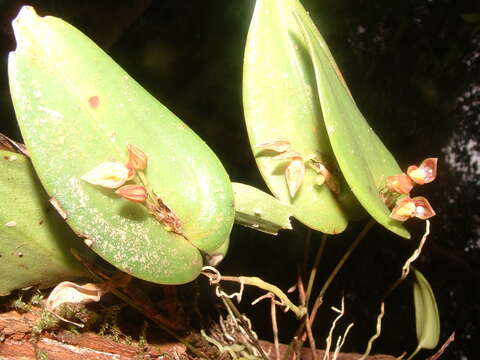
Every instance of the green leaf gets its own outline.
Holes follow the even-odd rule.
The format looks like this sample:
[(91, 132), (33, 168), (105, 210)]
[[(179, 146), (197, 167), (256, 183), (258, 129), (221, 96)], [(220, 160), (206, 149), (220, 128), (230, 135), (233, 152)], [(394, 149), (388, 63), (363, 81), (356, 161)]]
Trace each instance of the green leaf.
[[(294, 149), (304, 157), (316, 156), (329, 166), (329, 170), (335, 172), (336, 162), (329, 142), (315, 88), (315, 77), (305, 45), (297, 44), (294, 39), (302, 39), (299, 27), (291, 10), (291, 1), (281, 0), (257, 0), (249, 30), (244, 59), (243, 100), (246, 124), (251, 146), (259, 169), (270, 190), (282, 202), (291, 205), (296, 218), (311, 228), (327, 233), (338, 233), (344, 230), (348, 222), (346, 213), (335, 196), (326, 185), (318, 186), (316, 182), (317, 174), (307, 166), (303, 184), (293, 199), (289, 194), (284, 173), (289, 160), (273, 160), (274, 152), (259, 149), (258, 145), (282, 137), (289, 141)], [(343, 184), (340, 198), (352, 202), (354, 200), (347, 186)]]
[[(375, 220), (391, 231), (408, 239), (410, 235), (401, 222), (389, 218), (390, 211), (379, 195), (380, 190), (385, 186), (385, 179), (389, 176), (397, 174), (402, 172), (394, 158), (368, 124), (356, 105), (340, 72), (324, 40), (307, 13), (298, 0), (289, 0), (292, 5), (290, 10), (294, 12), (305, 43), (312, 60), (316, 78), (316, 83), (324, 120), (330, 142), (342, 173), (359, 202)], [(297, 45), (302, 46), (302, 40), (298, 40)]]
[(413, 269), (414, 279), (413, 288), (416, 322), (416, 329), (418, 344), (417, 348), (409, 358), (410, 359), (421, 349), (432, 349), (438, 345), (440, 334), (440, 322), (438, 310), (434, 294), (428, 282), (422, 274), (417, 269)]
[(0, 208), (0, 274), (0, 295), (7, 295), (13, 290), (33, 286), (44, 288), (52, 286), (59, 282), (83, 276), (88, 276), (84, 268), (70, 253), (70, 248), (79, 248), (82, 244), (81, 240), (75, 235), (50, 205), (47, 196), (38, 180), (28, 159), (23, 155), (6, 151), (0, 151), (0, 200), (2, 204)]
[[(123, 271), (142, 279), (158, 283), (178, 284), (190, 281), (198, 275), (202, 266), (201, 252), (209, 253), (221, 247), (228, 237), (234, 220), (233, 193), (229, 178), (216, 156), (196, 134), (140, 86), (107, 55), (82, 33), (60, 19), (52, 17), (39, 17), (31, 7), (23, 7), (13, 24), (18, 48), (9, 56), (9, 73), (11, 92), (19, 124), (33, 163), (43, 185), (67, 215), (67, 221), (74, 231), (92, 241), (92, 249), (105, 259)], [(79, 178), (103, 162), (112, 161), (127, 163), (126, 144), (133, 144), (145, 152), (148, 157), (147, 179), (156, 193), (180, 219), (184, 237), (170, 231), (152, 217), (142, 205), (119, 198), (113, 191), (86, 183)]]
[(236, 214), (235, 219), (237, 223), (260, 231), (275, 235), (282, 229), (292, 229), (290, 221), (292, 214), (292, 208), (266, 193), (254, 187), (239, 183), (232, 183), (235, 197), (235, 208)]

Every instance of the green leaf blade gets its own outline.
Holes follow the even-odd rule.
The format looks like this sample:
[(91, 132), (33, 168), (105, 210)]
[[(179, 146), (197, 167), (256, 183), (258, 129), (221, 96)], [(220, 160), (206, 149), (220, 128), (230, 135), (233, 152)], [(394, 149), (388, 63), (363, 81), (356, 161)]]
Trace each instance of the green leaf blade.
[(291, 206), (285, 204), (268, 194), (254, 187), (239, 183), (233, 183), (235, 198), (236, 222), (241, 225), (273, 235), (277, 235), (279, 230), (284, 229), (292, 229), (290, 221), (290, 217), (294, 215)]
[(306, 157), (313, 155), (319, 156), (325, 161), (334, 164), (335, 160), (322, 119), (322, 115), (315, 92), (315, 80), (307, 53), (291, 40), (291, 33), (300, 37), (300, 31), (290, 10), (290, 0), (257, 0), (248, 35), (244, 61), (243, 99), (246, 124), (251, 146), (259, 169), (267, 185), (278, 200), (291, 205), (296, 218), (313, 229), (332, 234), (342, 232), (348, 224), (347, 214), (327, 186), (316, 186), (316, 175), (313, 170), (307, 169), (302, 186), (292, 200), (283, 173), (289, 161), (272, 159), (272, 154), (261, 150), (257, 146), (278, 137), (286, 138), (292, 145), (294, 150)]
[(59, 282), (88, 275), (85, 269), (70, 253), (70, 248), (82, 249), (82, 243), (49, 204), (48, 199), (38, 180), (28, 159), (23, 155), (0, 150), (0, 201), (5, 205), (0, 207), (0, 272), (5, 275), (0, 277), (0, 295), (7, 295), (13, 290), (33, 286), (44, 288), (52, 286)]
[(294, 0), (295, 4), (293, 8), (298, 23), (301, 29), (315, 69), (317, 87), (325, 124), (330, 142), (341, 170), (352, 191), (361, 204), (375, 220), (391, 231), (402, 237), (408, 238), (411, 236), (401, 223), (390, 218), (390, 211), (383, 202), (379, 193), (387, 177), (402, 172), (394, 158), (370, 127), (358, 109), (325, 42), (305, 10), (298, 1)]
[(411, 357), (420, 349), (433, 349), (438, 345), (440, 334), (440, 321), (438, 309), (433, 291), (430, 285), (424, 276), (417, 269), (412, 269), (414, 277), (413, 289), (416, 321), (416, 330), (418, 343), (418, 347), (414, 354)]
[[(38, 17), (32, 8), (24, 7), (14, 23), (18, 49), (9, 56), (9, 72), (12, 95), (19, 123), (27, 146), (32, 154), (32, 161), (47, 192), (56, 199), (67, 215), (67, 222), (77, 233), (92, 240), (92, 249), (105, 259), (126, 272), (148, 281), (173, 284), (191, 281), (199, 274), (202, 264), (200, 250), (207, 253), (221, 247), (230, 232), (234, 220), (233, 193), (228, 176), (213, 152), (180, 120), (149, 94), (88, 38), (70, 25), (53, 17)], [(93, 186), (79, 178), (101, 163), (107, 161), (127, 162), (126, 144), (132, 144), (145, 151), (149, 160), (146, 176), (154, 190), (176, 214), (182, 222), (182, 230), (188, 239), (168, 231), (148, 214), (142, 206), (119, 198), (112, 191)]]

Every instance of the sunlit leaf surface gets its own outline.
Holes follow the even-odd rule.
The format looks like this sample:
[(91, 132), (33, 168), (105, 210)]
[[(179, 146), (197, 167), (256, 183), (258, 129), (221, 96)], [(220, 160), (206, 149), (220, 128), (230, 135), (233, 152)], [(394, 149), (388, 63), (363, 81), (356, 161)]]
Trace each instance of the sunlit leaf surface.
[[(233, 193), (229, 179), (220, 162), (204, 142), (173, 114), (141, 87), (106, 54), (78, 30), (58, 18), (50, 17), (39, 17), (31, 7), (24, 7), (13, 24), (18, 47), (9, 57), (10, 87), (19, 124), (35, 168), (47, 192), (55, 199), (67, 217), (68, 224), (81, 236), (89, 239), (93, 250), (108, 261), (122, 270), (137, 277), (154, 282), (175, 284), (190, 281), (198, 275), (202, 265), (201, 251), (208, 253), (221, 247), (228, 237), (234, 220)], [(156, 193), (175, 213), (181, 221), (184, 237), (169, 231), (151, 216), (143, 206), (118, 197), (111, 189), (104, 189), (81, 180), (81, 176), (105, 161), (127, 163), (127, 144), (139, 147), (148, 157), (147, 179)]]

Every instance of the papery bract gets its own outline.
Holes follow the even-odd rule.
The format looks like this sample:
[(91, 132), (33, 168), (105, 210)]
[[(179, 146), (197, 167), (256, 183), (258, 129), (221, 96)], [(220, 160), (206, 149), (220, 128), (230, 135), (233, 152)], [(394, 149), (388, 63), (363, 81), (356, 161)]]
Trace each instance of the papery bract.
[(129, 174), (129, 169), (123, 164), (119, 162), (104, 162), (99, 165), (82, 176), (81, 175), (81, 179), (89, 183), (107, 188), (117, 188), (123, 185), (127, 181)]
[(285, 152), (279, 154), (272, 157), (272, 159), (279, 160), (297, 158), (301, 158), (301, 155), (297, 152), (292, 149)]
[(263, 143), (260, 144), (255, 147), (259, 148), (269, 150), (277, 152), (283, 152), (287, 151), (291, 149), (291, 145), (289, 141), (284, 138), (280, 137), (278, 137), (273, 140)]
[(285, 171), (285, 176), (290, 195), (293, 198), (300, 187), (303, 181), (305, 173), (305, 165), (303, 159), (300, 157), (294, 157), (290, 163), (287, 167)]
[(408, 176), (416, 183), (422, 185), (434, 181), (436, 177), (437, 171), (437, 164), (438, 158), (427, 158), (421, 163), (420, 167), (413, 165), (408, 167), (407, 172)]

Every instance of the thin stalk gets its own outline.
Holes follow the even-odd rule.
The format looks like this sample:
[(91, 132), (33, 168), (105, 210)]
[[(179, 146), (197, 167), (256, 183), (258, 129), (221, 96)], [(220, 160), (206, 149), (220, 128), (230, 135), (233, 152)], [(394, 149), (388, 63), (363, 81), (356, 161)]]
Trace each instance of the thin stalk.
[[(321, 290), (314, 303), (312, 312), (308, 318), (310, 328), (312, 326), (316, 316), (318, 309), (323, 301), (323, 297), (325, 293), (341, 268), (361, 241), (366, 235), (370, 229), (374, 226), (376, 222), (372, 218), (357, 236), (357, 237), (341, 259), (340, 260), (324, 284)], [(294, 340), (296, 339), (302, 343), (301, 336), (304, 330), (306, 325), (305, 321), (301, 321), (293, 340), (290, 343), (288, 347), (283, 356), (282, 360), (286, 360), (289, 359), (293, 351)]]
[(306, 306), (308, 306), (309, 301), (315, 280), (317, 272), (318, 272), (318, 266), (326, 244), (327, 235), (326, 234), (322, 234), (321, 242), (316, 254), (314, 261), (314, 262), (310, 275), (307, 287), (306, 296), (305, 295)]
[(334, 269), (324, 284), (317, 298), (323, 298), (324, 295), (340, 270), (351, 255), (355, 249), (368, 232), (375, 224), (375, 220), (371, 219), (365, 226), (351, 245), (347, 250)]

